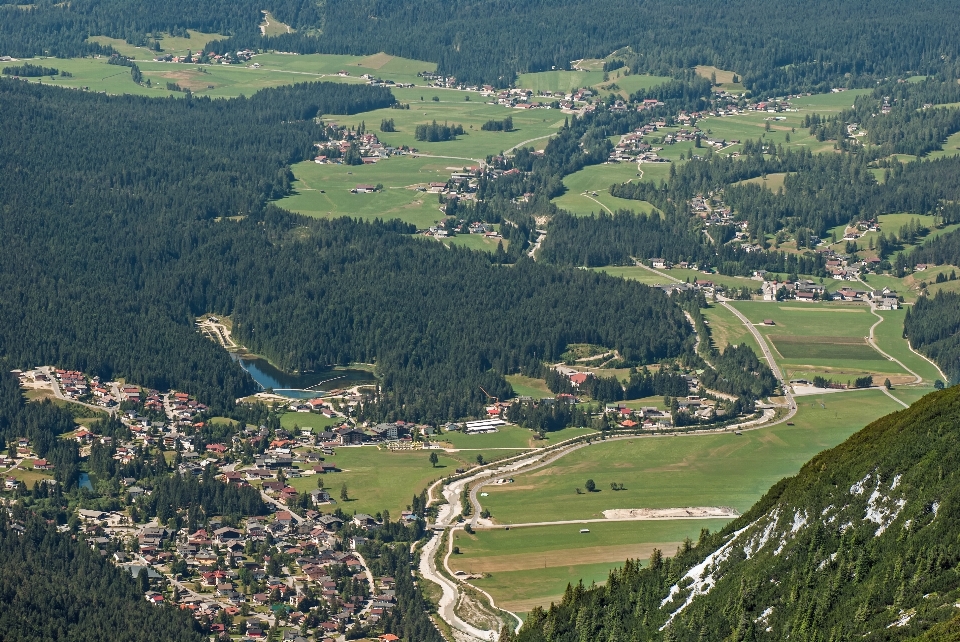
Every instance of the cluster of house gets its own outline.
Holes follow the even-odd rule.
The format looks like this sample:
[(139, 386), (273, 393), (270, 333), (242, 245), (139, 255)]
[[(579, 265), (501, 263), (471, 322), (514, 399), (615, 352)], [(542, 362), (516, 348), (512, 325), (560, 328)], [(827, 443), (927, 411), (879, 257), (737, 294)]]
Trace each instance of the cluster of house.
[(631, 409), (621, 403), (619, 404), (606, 404), (605, 413), (615, 418), (619, 427), (626, 429), (637, 429), (660, 430), (669, 428), (673, 426), (673, 421), (669, 411), (663, 411), (653, 407), (644, 407), (637, 409)]
[(498, 239), (502, 238), (501, 234), (497, 232), (494, 226), (488, 223), (475, 221), (469, 223), (462, 219), (456, 222), (442, 221), (424, 230), (423, 235), (441, 239), (450, 237), (455, 234), (469, 234), (482, 235), (487, 238), (492, 239)]
[[(338, 138), (316, 144), (320, 153), (313, 159), (316, 164), (336, 164), (342, 162), (343, 155), (355, 144), (360, 154), (364, 164), (373, 164), (382, 159), (388, 158), (395, 154), (403, 153), (405, 149), (397, 148), (381, 143), (375, 133), (361, 133), (345, 128), (334, 128), (339, 134)], [(331, 154), (334, 149), (337, 153)]]
[[(22, 438), (16, 442), (14, 455), (0, 455), (0, 468), (5, 468), (11, 470), (15, 468), (22, 470), (51, 471), (54, 467), (49, 461), (36, 455), (28, 439)], [(15, 490), (21, 485), (18, 478), (11, 475), (4, 478), (3, 489), (8, 491)], [(11, 444), (11, 451), (15, 446)]]
[[(176, 600), (181, 609), (191, 611), (198, 620), (213, 622), (222, 612), (236, 619), (244, 619), (242, 639), (266, 639), (266, 616), (283, 606), (287, 623), (298, 628), (308, 614), (297, 610), (307, 597), (323, 602), (329, 618), (318, 626), (314, 640), (334, 639), (357, 625), (374, 625), (396, 606), (394, 578), (380, 577), (370, 586), (362, 558), (354, 549), (365, 541), (364, 534), (382, 526), (375, 518), (361, 513), (346, 519), (310, 510), (304, 517), (282, 510), (268, 518), (251, 518), (235, 527), (218, 518), (209, 519), (209, 527), (190, 532), (187, 528), (169, 529), (161, 526), (131, 527), (123, 514), (92, 510), (79, 510), (89, 546), (111, 556), (113, 562), (135, 575), (146, 571), (154, 590), (169, 582), (177, 585), (178, 591), (149, 590), (144, 594), (147, 600), (156, 604)], [(260, 562), (249, 552), (267, 540), (293, 562), (271, 568), (269, 555)], [(345, 589), (342, 569), (365, 584), (370, 597), (363, 599)], [(348, 519), (353, 536), (344, 538), (340, 532)], [(283, 639), (297, 640), (298, 631), (288, 631)], [(212, 624), (212, 633), (225, 632), (222, 625)], [(402, 519), (417, 519), (407, 512)]]
[(246, 48), (245, 50), (220, 54), (213, 52), (205, 52), (201, 51), (181, 56), (177, 56), (170, 54), (162, 55), (154, 57), (154, 61), (159, 62), (181, 63), (188, 64), (237, 64), (249, 61), (256, 53)]

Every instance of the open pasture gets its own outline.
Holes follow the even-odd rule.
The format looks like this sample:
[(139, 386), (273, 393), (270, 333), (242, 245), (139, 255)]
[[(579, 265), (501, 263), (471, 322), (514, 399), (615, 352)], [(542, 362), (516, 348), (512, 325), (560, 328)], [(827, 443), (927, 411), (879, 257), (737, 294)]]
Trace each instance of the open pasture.
[(591, 564), (572, 564), (568, 566), (550, 567), (517, 571), (497, 572), (481, 579), (471, 580), (471, 584), (481, 588), (492, 595), (498, 605), (515, 613), (522, 618), (531, 610), (538, 606), (547, 609), (551, 603), (559, 603), (568, 584), (575, 585), (581, 581), (588, 587), (592, 584), (604, 584), (609, 576), (610, 570), (622, 567), (622, 561)]
[(553, 397), (554, 393), (547, 388), (544, 380), (516, 374), (517, 375), (507, 375), (506, 378), (511, 385), (515, 393), (520, 396), (529, 396), (537, 399), (547, 397)]
[[(342, 472), (313, 475), (289, 479), (288, 483), (302, 493), (318, 488), (318, 481), (322, 481), (343, 511), (351, 515), (354, 511), (374, 514), (385, 509), (396, 515), (406, 508), (414, 494), (418, 494), (434, 481), (442, 477), (453, 474), (456, 469), (475, 462), (476, 453), (471, 451), (469, 458), (463, 458), (440, 451), (435, 451), (439, 456), (438, 467), (432, 467), (429, 461), (429, 452), (424, 450), (406, 451), (391, 451), (371, 446), (337, 448), (333, 457), (326, 457), (326, 461), (335, 463)], [(340, 489), (343, 484), (347, 485), (350, 500), (345, 502), (340, 500)], [(483, 454), (486, 459), (503, 456), (503, 451)]]
[[(798, 378), (810, 379), (818, 375), (844, 382), (868, 375), (889, 377), (893, 380), (903, 382), (914, 379), (895, 362), (888, 360), (866, 343), (865, 339), (869, 334), (869, 329), (877, 320), (866, 304), (771, 302), (734, 302), (734, 306), (748, 317), (772, 345), (778, 362), (789, 379)], [(774, 320), (775, 326), (760, 325), (764, 319)]]
[[(55, 67), (73, 74), (69, 79), (63, 77), (34, 79), (45, 83), (117, 94), (133, 94), (153, 96), (184, 96), (180, 93), (166, 90), (166, 82), (176, 83), (200, 96), (223, 97), (248, 96), (264, 88), (321, 80), (336, 82), (364, 83), (360, 76), (368, 73), (400, 83), (424, 83), (416, 74), (420, 71), (436, 69), (436, 64), (380, 54), (366, 57), (322, 54), (300, 55), (270, 53), (256, 55), (250, 63), (239, 65), (200, 65), (158, 62), (152, 61), (156, 53), (143, 48), (134, 47), (116, 39), (97, 37), (98, 42), (109, 44), (125, 55), (135, 58), (145, 80), (150, 80), (150, 86), (134, 84), (128, 67), (108, 65), (106, 57), (92, 58), (56, 59)], [(174, 38), (161, 40), (165, 53), (183, 54), (190, 50), (199, 51), (208, 41), (222, 36), (190, 32), (196, 35), (190, 39)], [(338, 76), (339, 71), (349, 72), (349, 77)], [(451, 92), (462, 96), (464, 92)]]
[(729, 345), (738, 345), (745, 343), (751, 347), (757, 355), (763, 354), (752, 333), (738, 318), (725, 307), (715, 304), (701, 311), (708, 323), (713, 343), (718, 350), (722, 350)]
[(570, 93), (573, 89), (593, 87), (603, 81), (603, 71), (576, 71), (554, 70), (519, 75), (516, 86), (532, 90), (535, 94), (541, 92), (557, 92)]
[[(520, 110), (483, 102), (479, 94), (448, 90), (435, 90), (431, 88), (393, 89), (398, 101), (410, 105), (410, 109), (382, 109), (351, 116), (330, 117), (339, 125), (357, 127), (363, 122), (368, 130), (376, 133), (382, 142), (395, 147), (406, 146), (416, 149), (423, 153), (452, 158), (455, 163), (474, 165), (489, 155), (499, 154), (529, 140), (529, 146), (545, 145), (548, 137), (556, 132), (563, 124), (564, 118), (558, 110), (548, 109)], [(416, 126), (433, 122), (463, 125), (465, 134), (452, 141), (428, 142), (415, 140)], [(483, 131), (480, 126), (491, 120), (502, 120), (508, 117), (512, 118), (514, 130), (509, 132)], [(380, 132), (379, 128), (381, 120), (394, 120), (396, 132)], [(436, 95), (440, 100), (431, 100)]]
[[(924, 379), (924, 383), (931, 384), (942, 377), (935, 366), (922, 357), (910, 350), (908, 342), (902, 336), (904, 319), (907, 311), (902, 308), (898, 310), (877, 311), (885, 319), (875, 330), (874, 338), (880, 348), (901, 362)], [(959, 282), (954, 280), (954, 284)]]
[(552, 200), (553, 203), (575, 215), (587, 215), (603, 211), (615, 212), (621, 209), (649, 213), (655, 209), (649, 202), (613, 197), (608, 190), (612, 184), (627, 182), (631, 180), (639, 180), (637, 164), (629, 163), (614, 163), (589, 166), (564, 178), (563, 183), (567, 189), (566, 193)]
[[(186, 31), (190, 37), (173, 36), (168, 33), (158, 34), (162, 54), (182, 55), (188, 52), (197, 52), (203, 50), (210, 41), (226, 39), (228, 37), (220, 34), (209, 34), (190, 29)], [(92, 36), (87, 41), (95, 42), (104, 46), (110, 46), (120, 54), (136, 60), (152, 60), (158, 53), (147, 48), (131, 45), (124, 40), (105, 36)]]
[[(305, 215), (331, 218), (347, 216), (371, 220), (375, 218), (387, 219), (398, 218), (414, 224), (419, 228), (426, 228), (443, 218), (438, 195), (414, 189), (432, 182), (447, 182), (456, 161), (412, 156), (396, 156), (371, 165), (358, 166), (319, 164), (308, 161), (292, 166), (295, 177), (294, 194), (277, 201), (280, 206)], [(385, 187), (380, 193), (354, 194), (350, 191), (359, 184), (379, 184)]]
[(603, 98), (612, 92), (622, 98), (627, 99), (633, 94), (642, 89), (648, 89), (668, 82), (671, 78), (659, 76), (633, 74), (624, 76), (624, 68), (609, 72), (609, 80), (593, 86)]
[(777, 351), (785, 360), (808, 359), (867, 360), (884, 360), (885, 358), (866, 343), (862, 337), (811, 336), (779, 335), (769, 334), (766, 338), (773, 343)]
[[(877, 389), (800, 399), (792, 427), (784, 424), (737, 435), (731, 433), (623, 439), (600, 442), (579, 449), (547, 467), (514, 477), (514, 484), (484, 487), (489, 494), (482, 502), (498, 522), (507, 524), (602, 517), (602, 510), (617, 508), (668, 508), (692, 506), (732, 506), (743, 513), (780, 478), (796, 473), (814, 454), (838, 444), (871, 421), (901, 407)], [(576, 488), (583, 488), (587, 479), (593, 479), (599, 492), (576, 494)], [(626, 491), (610, 491), (611, 482), (624, 484)]]
[[(654, 547), (662, 550), (665, 555), (672, 555), (685, 537), (696, 540), (702, 527), (715, 531), (723, 527), (727, 521), (715, 519), (617, 522), (527, 527), (508, 530), (478, 530), (473, 536), (459, 531), (455, 543), (463, 554), (450, 557), (451, 568), (471, 573), (485, 573), (486, 577), (471, 582), (491, 593), (500, 605), (510, 610), (524, 612), (537, 605), (544, 606), (559, 600), (568, 583), (575, 584), (582, 580), (586, 586), (605, 581), (611, 569), (620, 567), (625, 559), (647, 560)], [(589, 528), (590, 533), (580, 533), (580, 528)]]

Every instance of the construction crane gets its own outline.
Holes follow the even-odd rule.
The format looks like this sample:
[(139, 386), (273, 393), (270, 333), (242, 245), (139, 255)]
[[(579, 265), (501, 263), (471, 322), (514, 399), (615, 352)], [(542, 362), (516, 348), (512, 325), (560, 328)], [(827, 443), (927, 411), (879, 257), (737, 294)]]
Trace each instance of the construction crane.
[(480, 390), (483, 391), (486, 396), (494, 401), (494, 403), (499, 403), (499, 398), (491, 395), (481, 386), (480, 385)]

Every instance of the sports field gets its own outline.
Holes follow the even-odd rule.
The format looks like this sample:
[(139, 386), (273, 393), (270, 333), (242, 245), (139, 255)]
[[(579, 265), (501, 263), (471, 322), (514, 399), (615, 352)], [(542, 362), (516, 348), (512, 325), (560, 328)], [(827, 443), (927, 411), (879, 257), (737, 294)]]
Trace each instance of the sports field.
[[(794, 473), (817, 452), (837, 445), (872, 420), (901, 408), (878, 389), (802, 398), (793, 426), (781, 425), (737, 435), (729, 434), (625, 439), (602, 442), (578, 449), (546, 468), (516, 476), (513, 484), (485, 487), (489, 495), (481, 501), (497, 521), (506, 524), (602, 517), (602, 510), (617, 508), (668, 508), (692, 506), (731, 506), (743, 512), (778, 480)], [(587, 479), (594, 479), (599, 492), (576, 494), (576, 488), (583, 488)], [(610, 491), (610, 482), (625, 484), (626, 491)]]

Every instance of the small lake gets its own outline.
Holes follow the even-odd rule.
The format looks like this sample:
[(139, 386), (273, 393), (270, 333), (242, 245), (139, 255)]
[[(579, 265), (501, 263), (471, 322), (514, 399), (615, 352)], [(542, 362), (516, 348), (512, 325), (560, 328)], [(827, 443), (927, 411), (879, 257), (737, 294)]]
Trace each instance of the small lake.
[(82, 471), (79, 475), (78, 484), (80, 488), (85, 488), (93, 492), (93, 487), (88, 474)]
[(297, 399), (309, 399), (319, 396), (323, 393), (334, 389), (349, 388), (357, 385), (372, 384), (376, 381), (372, 373), (364, 370), (352, 369), (333, 369), (294, 375), (275, 368), (267, 360), (260, 358), (243, 358), (231, 354), (263, 389), (272, 389), (276, 394)]

